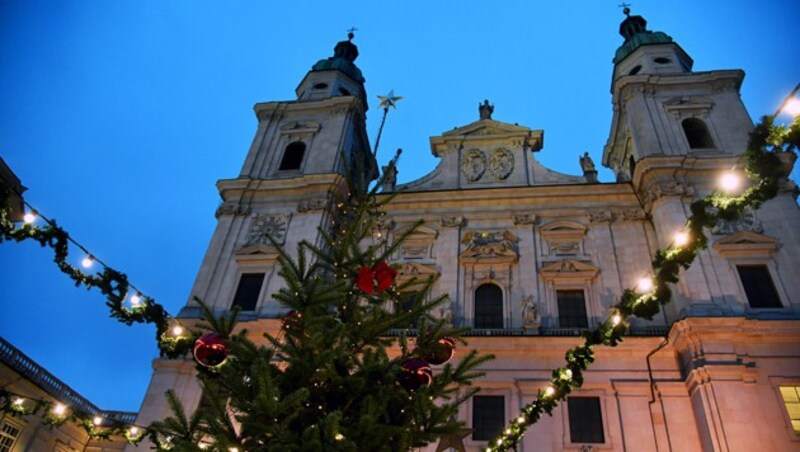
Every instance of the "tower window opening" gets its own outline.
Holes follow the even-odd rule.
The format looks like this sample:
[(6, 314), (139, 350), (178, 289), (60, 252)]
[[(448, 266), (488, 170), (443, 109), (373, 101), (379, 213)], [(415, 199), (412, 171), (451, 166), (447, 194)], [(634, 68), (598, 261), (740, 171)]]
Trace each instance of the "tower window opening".
[(306, 148), (305, 143), (298, 141), (289, 144), (286, 148), (281, 162), (278, 170), (298, 170), (301, 166)]
[(658, 57), (654, 59), (654, 62), (658, 64), (666, 64), (672, 61), (671, 60), (671, 59), (664, 57)]
[(688, 118), (683, 120), (681, 124), (691, 149), (708, 148), (713, 148), (714, 144), (706, 125), (701, 119), (695, 118)]
[(313, 89), (318, 90), (320, 90), (328, 88), (329, 85), (327, 83), (321, 82), (323, 83), (317, 83), (313, 85)]
[(638, 74), (642, 67), (641, 65), (637, 65), (629, 71), (628, 75), (634, 75)]

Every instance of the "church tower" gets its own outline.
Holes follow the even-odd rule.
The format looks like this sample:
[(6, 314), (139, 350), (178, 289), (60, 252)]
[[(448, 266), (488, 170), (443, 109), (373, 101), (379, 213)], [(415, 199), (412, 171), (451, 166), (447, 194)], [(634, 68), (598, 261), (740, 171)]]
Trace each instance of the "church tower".
[[(197, 297), (219, 314), (238, 306), (240, 310), (240, 325), (259, 337), (266, 330), (275, 332), (280, 326), (278, 318), (286, 311), (272, 297), (284, 284), (278, 273), (277, 251), (268, 237), (281, 244), (288, 253), (294, 253), (300, 240), (317, 242), (319, 228), (329, 221), (325, 212), (330, 190), (344, 183), (345, 171), (361, 171), (365, 185), (377, 177), (377, 165), (370, 148), (365, 126), (366, 102), (365, 80), (355, 62), (359, 52), (350, 33), (347, 40), (336, 44), (333, 57), (323, 59), (314, 64), (297, 87), (295, 100), (258, 103), (254, 108), (259, 124), (238, 178), (217, 181), (222, 202), (216, 212), (217, 225), (186, 305), (177, 316), (187, 323), (202, 317), (199, 305), (193, 299)], [(143, 425), (170, 415), (164, 394), (167, 389), (173, 389), (188, 410), (198, 405), (201, 394), (195, 375), (193, 358), (172, 360), (159, 359), (154, 362), (154, 373), (137, 422)]]

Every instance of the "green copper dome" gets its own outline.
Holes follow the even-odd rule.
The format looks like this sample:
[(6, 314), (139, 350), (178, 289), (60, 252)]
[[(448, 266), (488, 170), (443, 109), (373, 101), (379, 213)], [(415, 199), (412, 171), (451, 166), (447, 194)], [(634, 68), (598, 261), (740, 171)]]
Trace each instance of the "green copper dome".
[[(365, 80), (360, 70), (355, 66), (354, 62), (358, 55), (358, 48), (349, 40), (346, 41), (341, 41), (334, 47), (334, 56), (329, 58), (320, 60), (312, 67), (311, 72), (319, 71), (338, 70), (349, 76), (354, 80), (363, 84)], [(352, 39), (352, 34), (348, 36)]]
[(617, 49), (613, 62), (616, 64), (620, 62), (634, 51), (641, 46), (646, 45), (669, 43), (673, 42), (672, 38), (664, 32), (654, 32), (647, 30), (646, 26), (647, 22), (642, 16), (629, 16), (630, 10), (626, 8), (625, 13), (627, 17), (620, 25), (619, 33), (625, 38), (625, 42)]

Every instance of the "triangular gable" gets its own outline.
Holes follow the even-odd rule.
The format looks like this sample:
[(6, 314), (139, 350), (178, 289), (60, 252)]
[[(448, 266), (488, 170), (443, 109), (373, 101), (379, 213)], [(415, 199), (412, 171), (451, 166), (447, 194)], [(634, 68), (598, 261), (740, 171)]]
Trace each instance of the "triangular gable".
[(590, 280), (596, 277), (600, 270), (592, 264), (571, 259), (563, 259), (544, 265), (539, 271), (540, 276), (546, 280), (562, 279), (579, 280)]
[(399, 285), (412, 280), (415, 280), (421, 284), (431, 277), (438, 277), (441, 273), (433, 266), (412, 262), (403, 264), (398, 270), (397, 283)]
[(778, 239), (750, 231), (741, 231), (728, 235), (716, 241), (714, 248), (719, 254), (725, 257), (736, 257), (734, 256), (766, 257), (771, 256), (777, 249), (778, 243)]
[(526, 134), (532, 130), (526, 127), (492, 120), (484, 119), (469, 124), (446, 132), (442, 134), (443, 137), (458, 136), (475, 136), (498, 135), (517, 134), (521, 133)]
[(234, 258), (236, 262), (242, 265), (257, 265), (272, 264), (276, 261), (279, 254), (277, 250), (273, 246), (260, 243), (256, 243), (243, 246), (234, 252)]

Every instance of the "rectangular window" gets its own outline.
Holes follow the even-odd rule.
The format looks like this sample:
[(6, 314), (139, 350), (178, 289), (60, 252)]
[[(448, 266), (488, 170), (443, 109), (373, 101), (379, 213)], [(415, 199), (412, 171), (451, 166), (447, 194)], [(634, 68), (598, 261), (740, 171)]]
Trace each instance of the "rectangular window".
[(559, 321), (559, 326), (563, 328), (588, 328), (588, 320), (586, 312), (586, 304), (583, 290), (558, 290), (557, 294)]
[(505, 425), (505, 407), (504, 396), (473, 396), (473, 412), (472, 429), (473, 427), (472, 439), (478, 441), (487, 441), (492, 439), (500, 433)]
[(16, 441), (19, 436), (21, 429), (18, 427), (7, 422), (8, 421), (3, 421), (0, 425), (0, 452), (8, 452), (12, 450)]
[(781, 386), (780, 389), (781, 395), (783, 399), (787, 413), (792, 425), (793, 429), (796, 434), (800, 435), (800, 386)]
[(242, 311), (251, 311), (255, 310), (265, 275), (264, 273), (247, 273), (242, 274), (234, 297), (233, 306), (237, 306), (241, 308)]
[(739, 265), (737, 269), (750, 306), (753, 308), (781, 308), (782, 306), (768, 269), (765, 265)]
[(603, 443), (605, 442), (601, 409), (599, 397), (567, 397), (568, 404), (570, 439), (571, 443), (577, 444), (592, 443)]

